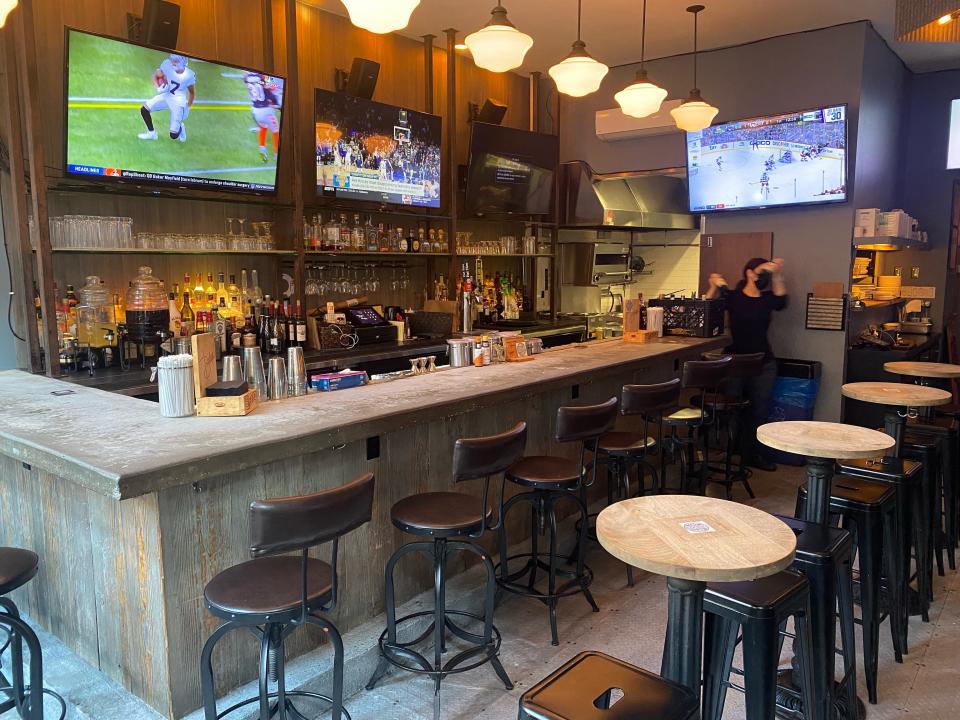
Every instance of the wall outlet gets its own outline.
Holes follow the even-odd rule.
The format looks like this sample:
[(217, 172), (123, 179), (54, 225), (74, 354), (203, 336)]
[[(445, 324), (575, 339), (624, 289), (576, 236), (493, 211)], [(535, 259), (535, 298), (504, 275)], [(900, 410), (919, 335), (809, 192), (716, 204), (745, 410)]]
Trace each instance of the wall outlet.
[(920, 266), (912, 266), (910, 271), (910, 275), (911, 279), (920, 279)]
[(895, 266), (894, 269), (894, 275), (898, 277), (902, 277), (902, 267), (900, 266)]

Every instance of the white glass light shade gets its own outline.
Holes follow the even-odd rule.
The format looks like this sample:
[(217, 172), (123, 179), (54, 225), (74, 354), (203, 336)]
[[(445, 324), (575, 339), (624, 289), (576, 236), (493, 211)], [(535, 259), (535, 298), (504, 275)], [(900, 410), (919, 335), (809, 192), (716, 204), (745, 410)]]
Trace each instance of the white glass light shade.
[(493, 9), (491, 21), (484, 27), (466, 36), (464, 42), (471, 52), (474, 62), (479, 67), (494, 72), (505, 72), (519, 67), (523, 62), (525, 55), (533, 45), (533, 38), (520, 31), (507, 19), (506, 10), (500, 5)]
[(565, 59), (548, 70), (549, 75), (554, 79), (559, 92), (574, 97), (582, 97), (596, 91), (609, 71), (607, 66), (591, 57), (586, 51), (583, 41), (578, 41), (573, 45), (573, 50)]
[(19, 0), (0, 0), (0, 28), (4, 27), (8, 16), (11, 11), (16, 8)]
[(615, 94), (615, 99), (625, 114), (632, 117), (641, 118), (649, 116), (659, 111), (662, 104), (668, 94), (666, 90), (650, 82), (644, 70), (640, 70), (635, 80), (632, 84)]
[(348, 11), (352, 24), (356, 26), (377, 34), (384, 34), (400, 30), (407, 26), (412, 13), (420, 3), (420, 0), (342, 0)]
[(679, 106), (670, 111), (678, 128), (688, 132), (695, 132), (709, 127), (719, 110), (702, 99), (698, 90), (692, 90), (690, 96)]

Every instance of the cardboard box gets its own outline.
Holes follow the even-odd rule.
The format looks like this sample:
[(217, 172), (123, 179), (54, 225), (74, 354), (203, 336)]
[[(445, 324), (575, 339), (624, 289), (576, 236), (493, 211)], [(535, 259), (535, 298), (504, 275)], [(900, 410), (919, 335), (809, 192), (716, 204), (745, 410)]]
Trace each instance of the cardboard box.
[(880, 220), (881, 210), (877, 208), (869, 208), (865, 209), (857, 209), (856, 214), (855, 226), (863, 229), (863, 236), (869, 237), (877, 234), (877, 227)]

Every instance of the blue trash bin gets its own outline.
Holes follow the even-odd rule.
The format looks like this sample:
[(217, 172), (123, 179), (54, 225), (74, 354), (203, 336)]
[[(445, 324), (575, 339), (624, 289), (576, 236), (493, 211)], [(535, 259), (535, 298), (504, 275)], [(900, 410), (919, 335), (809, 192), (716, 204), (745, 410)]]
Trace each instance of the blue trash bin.
[[(768, 419), (769, 423), (790, 420), (813, 420), (816, 401), (821, 381), (822, 362), (792, 359), (777, 359), (777, 376), (771, 398)], [(773, 462), (799, 466), (804, 464), (805, 460), (802, 456), (767, 448), (764, 452)]]

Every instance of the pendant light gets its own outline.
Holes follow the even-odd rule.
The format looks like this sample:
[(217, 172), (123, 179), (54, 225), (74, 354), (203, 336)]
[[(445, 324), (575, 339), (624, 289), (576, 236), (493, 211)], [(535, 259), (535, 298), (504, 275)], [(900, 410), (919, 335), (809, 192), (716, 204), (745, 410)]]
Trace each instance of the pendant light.
[(548, 69), (549, 75), (554, 79), (559, 92), (574, 97), (582, 97), (596, 91), (609, 71), (607, 66), (591, 57), (586, 50), (586, 45), (581, 39), (582, 0), (578, 0), (577, 33), (577, 39), (573, 44), (570, 54), (564, 60)]
[(412, 13), (420, 3), (420, 0), (342, 0), (348, 11), (352, 24), (376, 34), (384, 34), (400, 30), (407, 27)]
[(640, 68), (633, 83), (616, 94), (615, 98), (624, 113), (629, 116), (637, 118), (643, 118), (658, 112), (668, 94), (666, 90), (650, 82), (645, 69), (646, 0), (644, 0), (642, 14), (641, 53)]
[(697, 86), (697, 56), (698, 34), (698, 14), (705, 9), (703, 5), (692, 5), (686, 9), (694, 16), (694, 51), (693, 55), (694, 69), (694, 86), (688, 98), (684, 100), (680, 106), (670, 111), (676, 125), (680, 129), (689, 132), (699, 131), (709, 126), (720, 110), (704, 101)]
[(18, 6), (18, 0), (0, 0), (0, 28), (3, 28), (6, 22), (8, 15)]
[(477, 66), (493, 72), (506, 72), (522, 65), (525, 56), (533, 44), (533, 38), (518, 30), (508, 19), (506, 9), (499, 3), (491, 12), (491, 20), (482, 28), (466, 36), (464, 43), (469, 49)]

